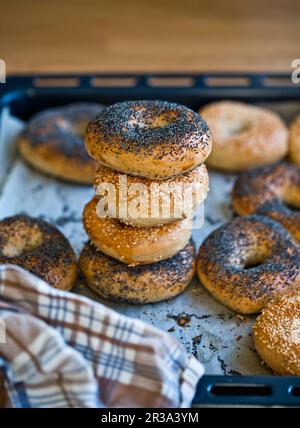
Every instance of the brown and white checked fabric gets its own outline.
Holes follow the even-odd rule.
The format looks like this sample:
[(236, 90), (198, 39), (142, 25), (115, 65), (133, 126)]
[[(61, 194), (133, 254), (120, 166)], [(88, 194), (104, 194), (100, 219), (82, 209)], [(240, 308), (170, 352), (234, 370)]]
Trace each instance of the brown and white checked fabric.
[(203, 366), (191, 356), (169, 335), (141, 321), (123, 316), (103, 305), (78, 295), (54, 289), (38, 278), (18, 267), (10, 265), (2, 265), (0, 271), (0, 405), (10, 407), (174, 407), (186, 407), (190, 406), (198, 380), (203, 375)]

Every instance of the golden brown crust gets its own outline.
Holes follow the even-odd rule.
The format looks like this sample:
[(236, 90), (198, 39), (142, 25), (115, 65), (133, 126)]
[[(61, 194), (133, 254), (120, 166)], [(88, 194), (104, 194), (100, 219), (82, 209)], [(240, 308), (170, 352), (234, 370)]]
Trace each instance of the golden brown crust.
[(33, 147), (30, 140), (21, 137), (18, 142), (19, 151), (26, 162), (31, 166), (43, 173), (68, 181), (81, 184), (92, 184), (97, 167), (97, 163), (92, 158), (87, 162), (82, 162), (77, 159), (68, 159), (62, 154), (51, 147), (51, 143), (47, 146)]
[(280, 164), (258, 168), (241, 174), (235, 184), (232, 195), (233, 210), (240, 215), (246, 215), (256, 213), (268, 216), (279, 222), (300, 242), (300, 214), (297, 210), (300, 206), (300, 167), (289, 163), (280, 163)]
[(92, 184), (97, 164), (95, 160), (91, 159), (85, 149), (83, 138), (83, 134), (88, 123), (103, 107), (97, 104), (80, 103), (71, 105), (65, 107), (51, 108), (41, 112), (34, 116), (29, 122), (26, 129), (21, 136), (18, 142), (18, 147), (21, 155), (27, 163), (42, 172), (61, 179), (78, 183), (87, 184)]
[(282, 224), (289, 232), (295, 239), (300, 244), (300, 213), (289, 208), (285, 206), (279, 200), (274, 200), (264, 204), (259, 209), (258, 207), (257, 213), (261, 215), (265, 215)]
[(253, 329), (253, 336), (255, 347), (258, 353), (265, 362), (276, 374), (281, 375), (300, 376), (300, 289), (298, 291), (281, 296), (267, 305), (257, 319)]
[(145, 228), (129, 226), (115, 219), (105, 218), (98, 217), (96, 210), (98, 201), (95, 196), (85, 207), (83, 215), (83, 221), (84, 227), (91, 241), (99, 250), (108, 255), (127, 264), (135, 265), (152, 263), (172, 257), (186, 245), (190, 238), (191, 234), (192, 220), (189, 218), (159, 227), (153, 227)]
[(235, 311), (248, 314), (259, 312), (271, 299), (280, 294), (300, 287), (300, 248), (280, 224), (267, 217), (253, 215), (253, 216), (237, 218), (213, 232), (204, 242), (200, 248), (197, 263), (197, 270), (200, 280), (206, 289), (218, 300)]
[(300, 165), (300, 115), (295, 118), (295, 119), (292, 123), (290, 128), (289, 139), (289, 156), (292, 162), (293, 162), (298, 165)]
[(199, 115), (186, 107), (177, 104), (160, 101), (128, 101), (110, 106), (105, 109), (89, 124), (85, 139), (86, 148), (90, 155), (102, 164), (115, 170), (133, 175), (138, 175), (157, 180), (161, 180), (184, 173), (203, 163), (211, 151), (211, 138), (209, 130), (206, 124)]
[(70, 244), (63, 234), (49, 223), (23, 215), (19, 215), (3, 219), (0, 223), (0, 264), (14, 264), (20, 266), (34, 274), (56, 288), (64, 290), (70, 290), (73, 286), (77, 277), (77, 264), (75, 254)]
[(264, 165), (273, 163), (285, 157), (288, 151), (288, 133), (286, 127), (280, 117), (274, 112), (255, 106), (239, 102), (227, 101), (222, 101), (209, 104), (200, 110), (200, 113), (210, 128), (213, 139), (213, 146), (212, 151), (207, 161), (207, 165), (225, 171), (241, 171)]
[(80, 258), (79, 265), (88, 285), (97, 293), (109, 300), (139, 304), (162, 301), (173, 297), (179, 294), (187, 287), (193, 276), (195, 271), (195, 249), (191, 240), (187, 245), (172, 258), (151, 264), (135, 266), (129, 266), (114, 259), (97, 250), (91, 243), (87, 243), (83, 249)]
[[(148, 179), (144, 177), (125, 175), (99, 164), (99, 166), (94, 181), (94, 187), (99, 198), (104, 204), (106, 200), (107, 185), (113, 185), (116, 192), (115, 197), (116, 204), (111, 207), (107, 205), (107, 213), (108, 217), (118, 219), (134, 226), (151, 227), (174, 222), (174, 221), (188, 217), (192, 217), (198, 205), (204, 201), (207, 195), (209, 179), (205, 165), (200, 165), (190, 172), (177, 177), (161, 181), (156, 181)], [(139, 196), (146, 206), (145, 213), (141, 210), (136, 213), (130, 209), (131, 205), (135, 208)], [(119, 205), (120, 195), (124, 193), (124, 188), (126, 193), (125, 213), (121, 210)], [(188, 199), (191, 194), (192, 196), (190, 204), (186, 204), (186, 208), (182, 209), (184, 205), (184, 200)], [(158, 203), (153, 203), (157, 196)], [(152, 204), (154, 208), (152, 212), (151, 208)], [(154, 212), (157, 207), (157, 213)], [(160, 198), (156, 195), (160, 194)]]

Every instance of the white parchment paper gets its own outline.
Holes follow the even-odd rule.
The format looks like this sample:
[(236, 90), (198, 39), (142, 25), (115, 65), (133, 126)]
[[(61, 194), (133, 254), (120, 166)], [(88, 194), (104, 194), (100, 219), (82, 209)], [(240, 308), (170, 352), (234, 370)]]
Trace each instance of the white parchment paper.
[[(84, 284), (83, 280), (79, 280), (74, 292), (78, 292), (97, 300), (129, 316), (142, 319), (172, 334), (206, 366), (206, 373), (232, 375), (237, 374), (270, 374), (269, 370), (262, 364), (254, 349), (251, 336), (251, 327), (255, 319), (255, 316), (238, 316), (212, 298), (200, 284), (196, 277), (187, 290), (179, 296), (171, 300), (160, 303), (137, 306), (125, 304), (118, 304), (102, 300)], [(68, 238), (78, 254), (87, 238), (81, 222), (83, 207), (93, 196), (93, 188), (69, 184), (45, 176), (31, 169), (20, 159), (14, 156), (15, 140), (24, 125), (19, 121), (9, 116), (6, 111), (3, 118), (0, 138), (0, 185), (0, 219), (20, 213), (24, 213), (47, 220), (58, 227)], [(198, 248), (202, 241), (210, 232), (232, 217), (230, 194), (234, 177), (210, 171), (210, 192), (205, 204), (205, 222), (202, 229), (193, 231), (193, 238)], [(299, 105), (292, 104), (287, 107), (281, 103), (276, 106), (278, 111), (288, 120), (300, 110)]]

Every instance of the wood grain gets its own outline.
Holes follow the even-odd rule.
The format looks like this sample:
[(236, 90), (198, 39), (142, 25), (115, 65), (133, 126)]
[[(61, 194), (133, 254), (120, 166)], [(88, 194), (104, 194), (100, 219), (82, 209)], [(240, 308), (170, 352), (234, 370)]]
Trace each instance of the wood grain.
[(78, 1), (2, 0), (0, 18), (0, 57), (6, 61), (8, 72), (54, 72), (147, 71), (168, 71), (241, 70), (258, 71), (267, 70), (286, 71), (290, 70), (292, 59), (300, 57), (299, 41), (300, 15), (300, 0), (217, 0), (148, 1), (138, 0), (96, 0)]

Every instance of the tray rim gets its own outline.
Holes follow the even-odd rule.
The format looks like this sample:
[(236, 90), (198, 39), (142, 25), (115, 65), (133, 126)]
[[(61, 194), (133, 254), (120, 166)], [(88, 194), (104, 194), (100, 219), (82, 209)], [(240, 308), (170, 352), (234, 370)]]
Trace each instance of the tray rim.
[[(259, 72), (255, 73), (237, 72), (205, 72), (201, 73), (189, 72), (184, 73), (158, 72), (147, 73), (124, 72), (82, 73), (21, 73), (7, 74), (6, 83), (0, 83), (0, 108), (14, 96), (17, 96), (19, 91), (24, 91), (33, 90), (37, 93), (46, 95), (54, 91), (57, 93), (66, 92), (72, 92), (84, 89), (92, 89), (96, 92), (109, 93), (123, 91), (147, 89), (151, 91), (157, 89), (162, 92), (169, 93), (174, 90), (182, 93), (200, 91), (202, 95), (211, 95), (212, 92), (218, 91), (221, 97), (226, 96), (230, 97), (231, 91), (234, 91), (232, 95), (236, 96), (241, 93), (253, 95), (258, 91), (260, 96), (264, 95), (270, 97), (274, 94), (279, 95), (283, 92), (285, 96), (290, 96), (294, 98), (300, 97), (300, 84), (293, 83), (291, 79), (291, 73), (285, 72)], [(154, 86), (149, 84), (150, 80), (155, 78), (172, 79), (176, 78), (183, 79), (191, 78), (194, 82), (189, 86), (162, 86)], [(78, 79), (78, 84), (71, 87), (62, 86), (38, 87), (35, 84), (38, 79)], [(93, 86), (92, 80), (97, 78), (104, 79), (135, 79), (135, 84), (131, 86), (113, 85), (109, 86)], [(209, 79), (224, 79), (230, 82), (230, 79), (246, 79), (249, 83), (245, 85), (228, 84), (215, 86), (212, 84), (208, 84)], [(270, 80), (289, 81), (289, 85), (279, 84), (268, 85), (266, 81)]]

